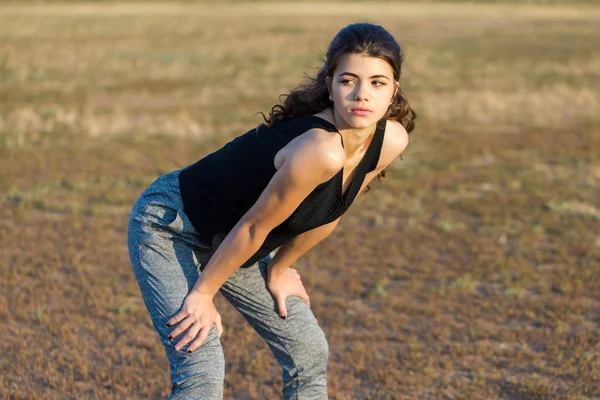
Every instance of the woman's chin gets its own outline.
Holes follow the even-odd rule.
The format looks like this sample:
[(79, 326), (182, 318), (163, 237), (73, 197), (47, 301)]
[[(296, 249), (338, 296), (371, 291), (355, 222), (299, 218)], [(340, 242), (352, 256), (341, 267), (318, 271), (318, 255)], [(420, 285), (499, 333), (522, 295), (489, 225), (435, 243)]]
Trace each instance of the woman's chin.
[(363, 129), (370, 128), (378, 122), (371, 116), (366, 117), (364, 116), (360, 116), (350, 115), (345, 118), (346, 123), (353, 129)]

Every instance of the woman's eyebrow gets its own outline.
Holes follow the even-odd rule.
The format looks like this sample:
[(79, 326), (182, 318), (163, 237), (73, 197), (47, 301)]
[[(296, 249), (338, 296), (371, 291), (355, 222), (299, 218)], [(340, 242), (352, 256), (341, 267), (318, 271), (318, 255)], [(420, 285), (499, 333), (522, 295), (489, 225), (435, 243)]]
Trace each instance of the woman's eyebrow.
[[(356, 74), (349, 72), (343, 72), (338, 75), (338, 76), (342, 76), (347, 75), (357, 78), (359, 78), (360, 77)], [(370, 77), (369, 78), (369, 79), (373, 79), (380, 78), (387, 79), (389, 80), (390, 78), (384, 75), (374, 75)]]

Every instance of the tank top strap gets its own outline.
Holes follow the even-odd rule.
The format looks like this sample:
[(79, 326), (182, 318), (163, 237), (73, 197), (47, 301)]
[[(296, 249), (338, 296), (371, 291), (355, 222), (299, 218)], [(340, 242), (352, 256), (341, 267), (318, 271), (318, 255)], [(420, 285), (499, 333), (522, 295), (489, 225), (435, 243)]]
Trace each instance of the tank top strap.
[(346, 209), (350, 206), (357, 195), (364, 181), (366, 174), (376, 169), (379, 159), (385, 133), (385, 129), (387, 122), (386, 120), (380, 120), (377, 124), (374, 136), (363, 158), (359, 163), (357, 173), (350, 185), (350, 186), (344, 195), (344, 205)]
[(311, 128), (320, 128), (325, 130), (329, 132), (334, 132), (338, 134), (339, 135), (342, 146), (343, 147), (344, 147), (343, 140), (341, 133), (339, 132), (334, 124), (320, 117), (313, 115), (308, 116), (311, 118), (310, 125)]
[[(368, 165), (368, 169), (363, 173), (365, 174), (371, 172), (376, 169), (379, 160), (385, 134), (386, 125), (388, 120), (382, 119), (377, 122), (373, 139), (364, 157), (365, 163), (361, 163), (360, 167), (362, 168), (364, 164)], [(332, 132), (338, 133), (343, 147), (343, 139), (341, 134), (337, 129), (334, 124), (322, 118), (313, 115), (309, 115), (309, 126), (311, 127), (306, 129), (319, 128)]]
[(376, 130), (372, 145), (373, 149), (373, 153), (371, 159), (368, 170), (365, 172), (367, 173), (371, 172), (376, 169), (380, 158), (381, 150), (383, 146), (383, 142), (385, 135), (385, 131), (387, 124), (387, 120), (383, 120), (378, 121)]

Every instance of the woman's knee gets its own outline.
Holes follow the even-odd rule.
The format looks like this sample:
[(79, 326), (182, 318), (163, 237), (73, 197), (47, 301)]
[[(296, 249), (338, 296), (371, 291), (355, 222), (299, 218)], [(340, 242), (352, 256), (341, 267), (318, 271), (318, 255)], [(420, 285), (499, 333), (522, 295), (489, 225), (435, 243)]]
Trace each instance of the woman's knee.
[(281, 363), (283, 370), (283, 399), (302, 398), (327, 399), (327, 374), (329, 347), (325, 335), (318, 325), (312, 331), (310, 335), (299, 341), (293, 350), (292, 361), (292, 365)]
[(304, 365), (304, 369), (323, 370), (327, 368), (329, 355), (329, 347), (327, 339), (321, 328), (317, 326), (305, 350), (304, 355), (301, 359)]
[(294, 364), (299, 373), (310, 371), (325, 371), (327, 367), (329, 354), (329, 348), (326, 336), (310, 309), (303, 300), (295, 297), (290, 297), (287, 302), (288, 310), (290, 315), (288, 319), (284, 324), (292, 324), (289, 328), (293, 334), (290, 335), (295, 338), (291, 341), (289, 351)]
[(289, 378), (300, 377), (308, 378), (325, 374), (328, 366), (329, 350), (328, 342), (321, 328), (317, 325), (311, 332), (296, 342), (290, 352), (292, 364), (292, 368), (289, 372)]
[[(188, 399), (192, 398), (213, 399), (222, 399), (225, 370), (225, 361), (220, 341), (218, 337), (213, 337), (212, 340), (208, 340), (202, 346), (192, 353), (188, 353), (183, 349), (179, 351), (170, 346), (167, 349), (167, 354), (170, 364), (172, 390), (169, 399)], [(209, 337), (217, 334), (212, 331)]]
[(206, 399), (209, 400), (223, 400), (224, 374), (224, 368), (217, 369), (214, 365), (208, 371), (201, 368), (189, 368), (185, 371), (179, 370), (176, 376), (171, 376), (171, 392), (168, 400)]

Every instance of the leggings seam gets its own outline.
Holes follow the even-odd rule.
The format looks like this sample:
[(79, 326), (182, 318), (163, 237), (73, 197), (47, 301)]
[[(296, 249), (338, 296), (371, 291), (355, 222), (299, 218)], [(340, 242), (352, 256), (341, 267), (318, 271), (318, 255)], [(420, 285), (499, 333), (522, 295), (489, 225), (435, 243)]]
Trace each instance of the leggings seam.
[[(287, 347), (280, 337), (273, 332), (269, 324), (265, 324), (267, 329), (271, 335), (275, 337), (280, 344), (286, 351), (289, 356), (296, 371), (296, 378), (294, 379), (296, 384), (295, 393), (295, 399), (298, 400), (298, 389), (300, 385), (300, 372), (292, 354)], [(260, 261), (257, 261), (258, 273), (261, 274), (261, 280), (262, 278), (262, 274), (260, 270)]]
[(296, 383), (295, 394), (295, 399), (298, 400), (298, 390), (300, 383), (299, 384), (300, 378), (300, 372), (299, 370), (292, 354), (284, 343), (285, 342), (281, 341), (280, 337), (273, 332), (268, 324), (266, 324), (266, 326), (267, 330), (271, 333), (282, 346), (286, 351), (289, 356), (296, 371), (296, 378), (294, 379)]

